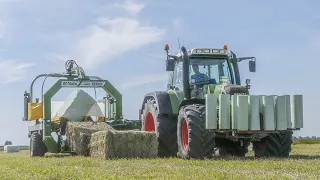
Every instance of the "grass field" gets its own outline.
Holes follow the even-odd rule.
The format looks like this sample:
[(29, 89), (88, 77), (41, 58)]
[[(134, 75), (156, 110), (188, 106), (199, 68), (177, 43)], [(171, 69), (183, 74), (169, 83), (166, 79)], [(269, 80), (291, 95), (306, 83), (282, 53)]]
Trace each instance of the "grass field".
[(217, 158), (214, 160), (193, 160), (171, 159), (134, 159), (104, 160), (95, 158), (48, 154), (43, 158), (29, 158), (27, 149), (18, 153), (0, 153), (1, 164), (0, 167), (0, 179), (320, 179), (320, 144), (300, 144), (298, 143), (293, 146), (291, 157), (287, 159), (255, 159), (251, 156), (254, 154), (250, 151), (246, 158)]

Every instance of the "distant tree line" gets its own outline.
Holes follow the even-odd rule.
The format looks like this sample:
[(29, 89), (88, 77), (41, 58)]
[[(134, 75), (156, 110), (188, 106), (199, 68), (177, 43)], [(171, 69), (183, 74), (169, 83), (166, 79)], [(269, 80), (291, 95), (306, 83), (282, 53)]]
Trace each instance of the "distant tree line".
[(12, 145), (12, 142), (7, 140), (8, 141), (5, 141), (4, 145)]
[(296, 137), (297, 136), (293, 136), (292, 139), (295, 140), (320, 140), (320, 137), (313, 136), (309, 137), (309, 136), (304, 137), (300, 136)]

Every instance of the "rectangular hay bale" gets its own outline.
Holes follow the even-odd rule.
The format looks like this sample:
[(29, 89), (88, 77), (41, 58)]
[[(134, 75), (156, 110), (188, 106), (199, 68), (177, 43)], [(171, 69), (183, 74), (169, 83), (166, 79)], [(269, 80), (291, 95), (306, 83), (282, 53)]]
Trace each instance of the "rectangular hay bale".
[(114, 154), (111, 154), (115, 151), (112, 148), (112, 132), (108, 131), (98, 131), (100, 132), (96, 132), (91, 135), (90, 144), (90, 156), (95, 157), (101, 157), (105, 159), (106, 159), (109, 157), (114, 157)]
[(100, 157), (105, 159), (122, 158), (150, 158), (157, 157), (158, 153), (158, 140), (156, 135), (154, 132), (132, 131), (102, 131), (96, 132), (91, 135), (90, 146), (90, 155), (93, 157)]
[(68, 122), (67, 125), (66, 133), (67, 137), (67, 144), (71, 151), (74, 151), (77, 155), (88, 156), (90, 155), (90, 150), (89, 146), (91, 137), (91, 134), (102, 130), (107, 130), (105, 131), (113, 130), (113, 128), (109, 125), (103, 122), (96, 123), (90, 122)]

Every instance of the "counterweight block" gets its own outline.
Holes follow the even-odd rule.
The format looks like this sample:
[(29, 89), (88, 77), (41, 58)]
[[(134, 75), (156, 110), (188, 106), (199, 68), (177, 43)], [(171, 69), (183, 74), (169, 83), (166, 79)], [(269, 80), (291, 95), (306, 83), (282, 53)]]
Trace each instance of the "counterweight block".
[(214, 94), (208, 94), (206, 97), (206, 129), (221, 131), (228, 131), (232, 130), (239, 131), (273, 131), (294, 130), (298, 130), (303, 127), (303, 95), (238, 95), (220, 94), (218, 97)]

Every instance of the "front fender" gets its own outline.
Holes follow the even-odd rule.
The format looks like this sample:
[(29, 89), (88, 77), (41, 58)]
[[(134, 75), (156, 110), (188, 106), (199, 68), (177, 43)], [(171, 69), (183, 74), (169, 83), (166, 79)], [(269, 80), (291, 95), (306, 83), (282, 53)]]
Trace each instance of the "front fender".
[(156, 92), (151, 92), (145, 95), (141, 108), (142, 111), (144, 109), (145, 104), (149, 98), (154, 98), (156, 102), (158, 109), (158, 113), (161, 114), (166, 114), (170, 115), (174, 114), (173, 111), (173, 110), (170, 97), (168, 92), (164, 91), (154, 91)]

